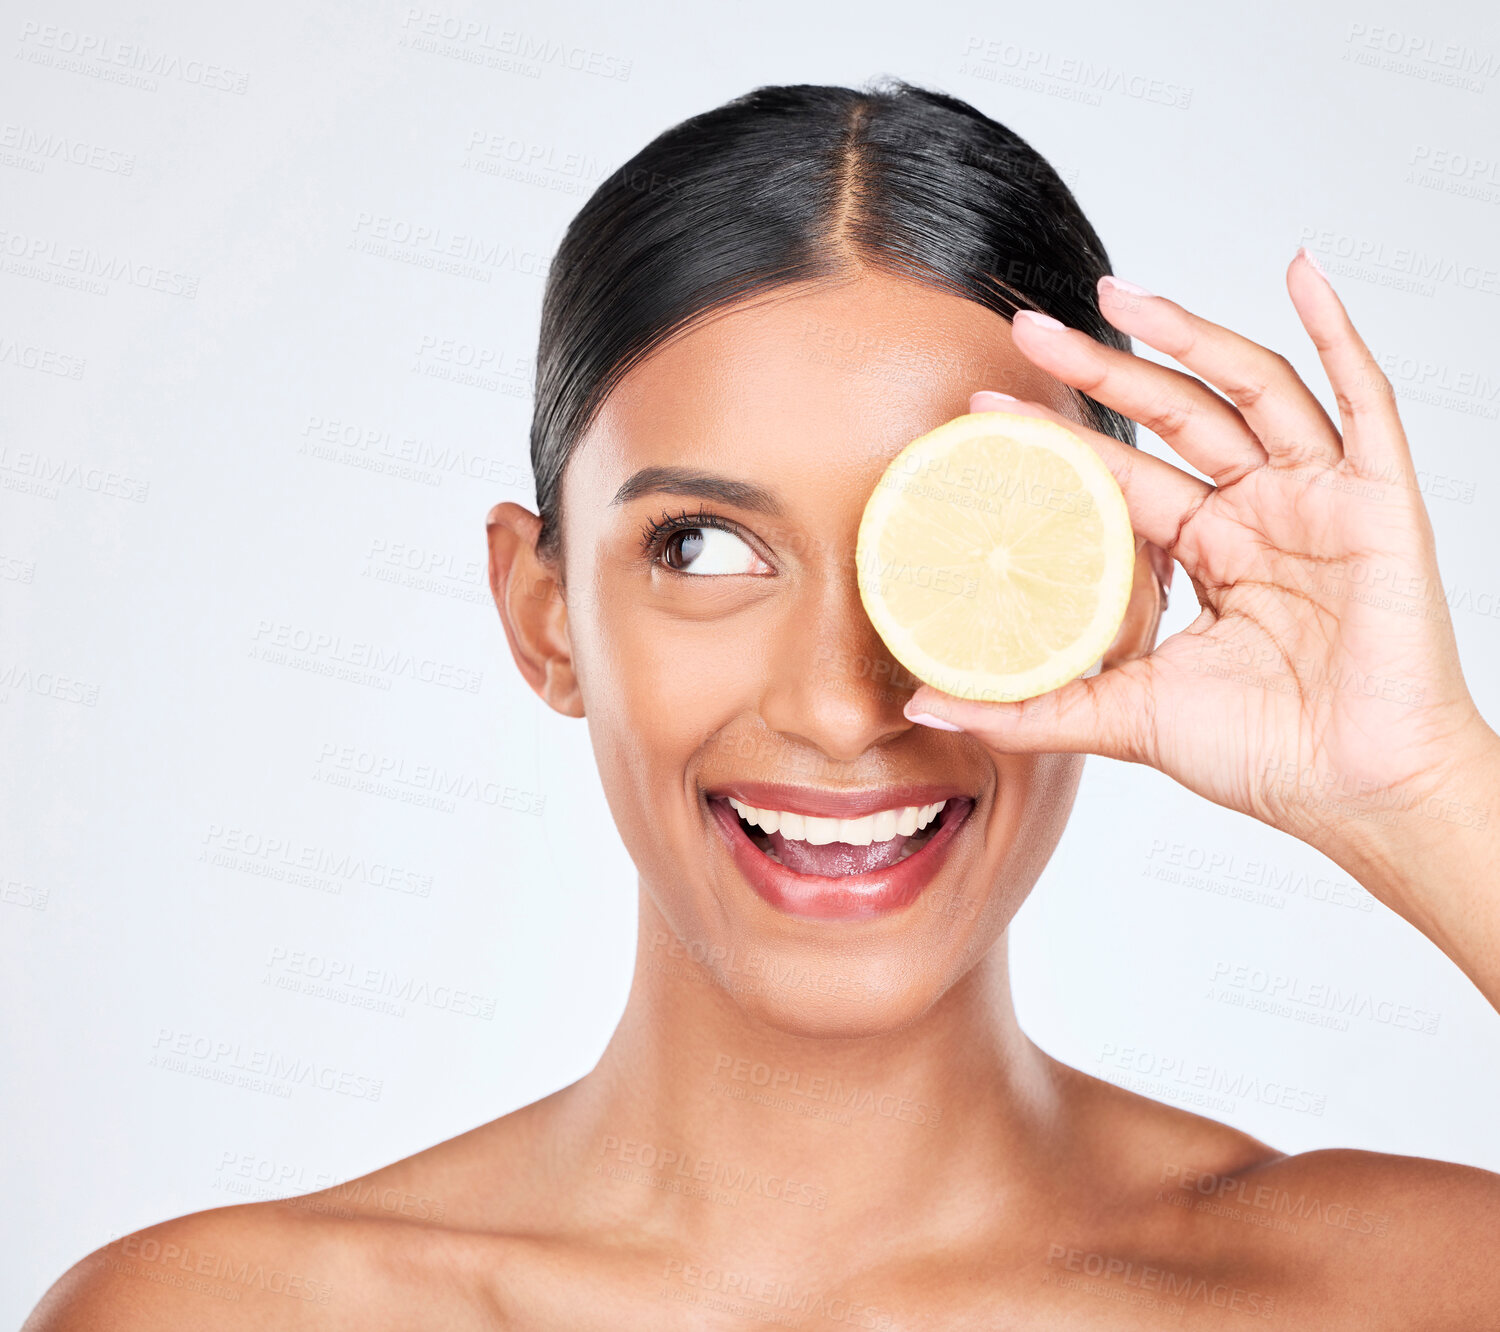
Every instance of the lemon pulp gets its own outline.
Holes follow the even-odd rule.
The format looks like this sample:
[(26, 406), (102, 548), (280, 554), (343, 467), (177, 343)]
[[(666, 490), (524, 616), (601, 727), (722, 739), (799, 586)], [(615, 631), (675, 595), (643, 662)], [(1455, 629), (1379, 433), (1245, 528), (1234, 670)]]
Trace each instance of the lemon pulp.
[(893, 656), (916, 677), (953, 696), (984, 701), (1016, 701), (1047, 692), (1083, 674), (1107, 649), (1122, 622), (1133, 585), (1136, 544), (1123, 494), (1103, 461), (1085, 441), (1054, 422), (999, 411), (961, 416), (909, 443), (888, 465), (866, 504), (858, 532), (856, 554), (858, 587), (866, 612)]

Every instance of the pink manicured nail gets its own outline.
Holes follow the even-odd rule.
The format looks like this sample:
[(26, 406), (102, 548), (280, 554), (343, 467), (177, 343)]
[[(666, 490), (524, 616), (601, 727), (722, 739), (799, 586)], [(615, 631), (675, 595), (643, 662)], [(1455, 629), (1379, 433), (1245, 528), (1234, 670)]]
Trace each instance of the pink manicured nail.
[(1305, 260), (1327, 283), (1328, 275), (1316, 257), (1304, 244), (1298, 248), (1297, 254)]
[(946, 731), (957, 732), (962, 731), (963, 728), (937, 718), (927, 713), (918, 712), (907, 714), (909, 720), (921, 725)]
[(1019, 401), (1014, 396), (994, 391), (984, 390), (970, 396), (998, 399), (1009, 402)]
[(1054, 318), (1042, 312), (1031, 310), (1021, 310), (1016, 312), (1013, 322), (1025, 320), (1037, 327), (1051, 331), (1065, 331), (1067, 326)]
[(1123, 293), (1139, 297), (1154, 297), (1154, 293), (1139, 285), (1113, 275), (1106, 275), (1100, 279), (1100, 283)]

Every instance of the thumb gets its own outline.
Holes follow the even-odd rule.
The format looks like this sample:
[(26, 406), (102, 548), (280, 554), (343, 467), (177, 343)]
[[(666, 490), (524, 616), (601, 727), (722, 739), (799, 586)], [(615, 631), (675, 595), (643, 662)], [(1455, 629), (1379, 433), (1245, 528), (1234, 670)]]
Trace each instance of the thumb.
[(1095, 754), (1127, 761), (1143, 761), (1138, 725), (1148, 713), (1145, 708), (1124, 706), (1123, 666), (1099, 674), (1081, 677), (1051, 691), (1022, 701), (998, 703), (959, 699), (927, 685), (921, 686), (903, 708), (908, 720), (942, 729), (965, 732), (994, 750), (1016, 753), (1074, 752)]

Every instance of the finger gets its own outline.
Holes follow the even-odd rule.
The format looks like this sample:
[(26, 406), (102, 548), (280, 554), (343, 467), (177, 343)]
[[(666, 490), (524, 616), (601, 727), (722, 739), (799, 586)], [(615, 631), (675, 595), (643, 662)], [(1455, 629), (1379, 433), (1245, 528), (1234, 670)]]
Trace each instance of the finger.
[(1344, 454), (1361, 477), (1407, 477), (1413, 463), (1391, 385), (1353, 325), (1341, 301), (1311, 253), (1302, 246), (1287, 271), (1287, 288), (1299, 317), (1314, 344), (1334, 392), (1342, 426)]
[(1334, 465), (1344, 456), (1339, 434), (1324, 409), (1284, 356), (1192, 313), (1172, 301), (1104, 277), (1099, 282), (1101, 312), (1118, 329), (1168, 355), (1224, 394), (1242, 414), (1271, 460), (1278, 465)]
[(1185, 526), (1215, 488), (1168, 462), (1114, 438), (1093, 430), (1041, 404), (985, 391), (971, 395), (971, 411), (998, 411), (1033, 416), (1056, 422), (1092, 446), (1105, 463), (1123, 493), (1133, 530), (1181, 562), (1191, 577), (1197, 566), (1193, 551), (1178, 549)]
[(925, 684), (919, 688), (903, 708), (907, 718), (920, 724), (945, 723), (937, 729), (960, 729), (996, 751), (1015, 753), (1089, 753), (1131, 762), (1147, 762), (1141, 721), (1152, 713), (1141, 701), (1139, 683), (1125, 666), (1079, 678), (1051, 691), (1019, 702), (987, 703), (956, 698)]
[(1267, 462), (1267, 454), (1240, 412), (1199, 380), (1175, 368), (1158, 365), (1121, 350), (1105, 346), (1087, 334), (1032, 311), (1018, 311), (1013, 322), (1013, 340), (1025, 356), (1058, 379), (1142, 425), (1163, 440), (1196, 469), (1211, 477), (1217, 485), (1228, 485)]

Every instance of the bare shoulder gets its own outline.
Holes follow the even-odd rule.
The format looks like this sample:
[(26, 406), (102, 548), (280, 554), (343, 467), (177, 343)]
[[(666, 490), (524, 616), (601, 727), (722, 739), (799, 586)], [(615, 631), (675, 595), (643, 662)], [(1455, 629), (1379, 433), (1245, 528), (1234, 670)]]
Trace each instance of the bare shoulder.
[(533, 1143), (547, 1103), (539, 1102), (353, 1180), (298, 1197), (204, 1210), (157, 1224), (106, 1244), (75, 1264), (53, 1285), (24, 1326), (23, 1332), (158, 1332), (211, 1327), (225, 1329), (373, 1329), (417, 1326), (441, 1309), (450, 1328), (506, 1326), (498, 1299), (510, 1254), (521, 1251), (507, 1233), (507, 1218), (525, 1215), (527, 1200), (544, 1196)]
[(1091, 1160), (1088, 1177), (1107, 1216), (1101, 1249), (1158, 1262), (1166, 1273), (1204, 1274), (1257, 1297), (1278, 1318), (1303, 1318), (1319, 1328), (1500, 1328), (1500, 1264), (1494, 1260), (1500, 1236), (1500, 1173), (1440, 1160), (1348, 1149), (1324, 1149), (1290, 1155), (1222, 1123), (1145, 1098), (1075, 1071)]
[(550, 1232), (560, 1228), (567, 1189), (562, 1188), (555, 1152), (554, 1121), (575, 1089), (568, 1087), (501, 1117), (345, 1183), (289, 1201), (311, 1213), (339, 1219), (399, 1221), (428, 1231), (501, 1236), (535, 1231)]
[(75, 1264), (53, 1285), (24, 1326), (23, 1332), (127, 1332), (212, 1327), (223, 1329), (337, 1327), (344, 1323), (328, 1317), (367, 1274), (369, 1238), (350, 1235), (347, 1223), (341, 1225), (274, 1201), (211, 1209), (150, 1226), (106, 1244)]
[(1198, 1170), (1186, 1162), (1159, 1185), (1157, 1199), (1180, 1214), (1184, 1247), (1213, 1265), (1233, 1258), (1261, 1289), (1275, 1291), (1279, 1316), (1328, 1328), (1469, 1330), (1500, 1326), (1500, 1265), (1494, 1261), (1500, 1234), (1500, 1175), (1478, 1168), (1436, 1160), (1349, 1149), (1324, 1149), (1286, 1156), (1231, 1171)]
[(1326, 1263), (1332, 1263), (1387, 1302), (1402, 1302), (1423, 1326), (1444, 1326), (1436, 1312), (1462, 1301), (1492, 1317), (1500, 1301), (1500, 1265), (1494, 1261), (1500, 1237), (1500, 1174), (1476, 1167), (1433, 1159), (1350, 1149), (1324, 1149), (1288, 1156), (1225, 1181), (1184, 1181), (1181, 1189), (1228, 1204), (1244, 1217), (1268, 1218), (1290, 1237), (1306, 1236)]

